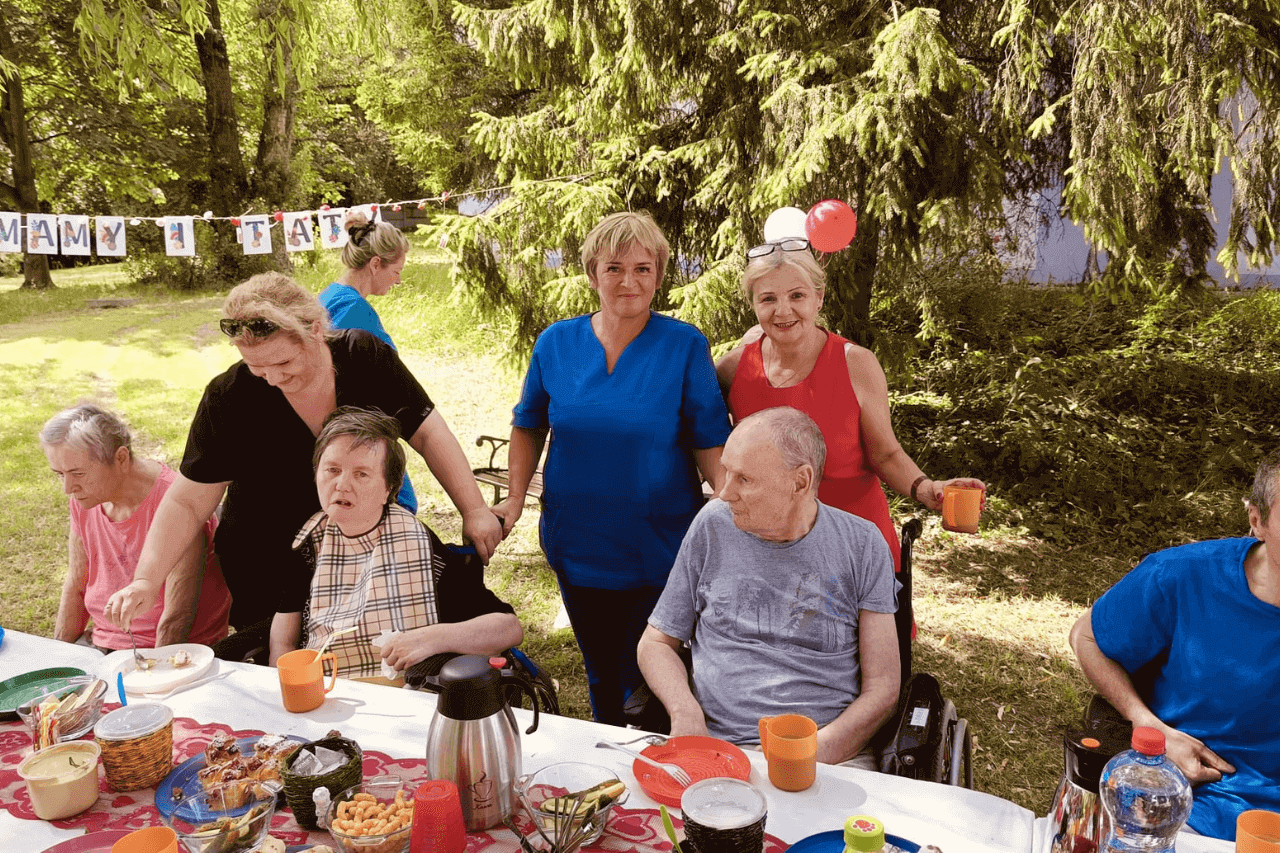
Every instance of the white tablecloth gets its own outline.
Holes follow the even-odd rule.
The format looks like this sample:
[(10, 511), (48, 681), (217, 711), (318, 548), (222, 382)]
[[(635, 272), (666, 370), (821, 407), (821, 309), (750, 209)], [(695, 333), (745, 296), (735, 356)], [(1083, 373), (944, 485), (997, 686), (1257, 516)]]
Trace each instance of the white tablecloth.
[[(769, 784), (765, 760), (759, 753), (747, 751), (752, 764), (751, 780), (768, 798), (767, 832), (790, 843), (818, 832), (840, 829), (848, 816), (861, 813), (880, 817), (889, 832), (919, 843), (937, 845), (946, 853), (1034, 853), (1035, 814), (1006, 800), (973, 791), (841, 767), (820, 765), (816, 785), (802, 793), (781, 792)], [(283, 711), (275, 669), (219, 661), (213, 680), (164, 700), (176, 713), (204, 723), (220, 722), (237, 729), (252, 729), (317, 738), (336, 727), (366, 748), (401, 758), (421, 756), (436, 698), (431, 694), (340, 680), (321, 708), (301, 715)], [(629, 758), (613, 751), (593, 748), (599, 739), (628, 740), (638, 733), (580, 720), (544, 715), (537, 732), (522, 737), (524, 773), (561, 760), (583, 760), (611, 767), (632, 790), (628, 808), (657, 807), (634, 780)], [(92, 673), (105, 666), (103, 657), (94, 650), (11, 631), (0, 648), (0, 679), (51, 666), (78, 666)], [(18, 820), (0, 809), (0, 850), (4, 853), (36, 853), (79, 832), (56, 829), (46, 822)], [(530, 711), (516, 710), (517, 719), (526, 729), (533, 718)]]

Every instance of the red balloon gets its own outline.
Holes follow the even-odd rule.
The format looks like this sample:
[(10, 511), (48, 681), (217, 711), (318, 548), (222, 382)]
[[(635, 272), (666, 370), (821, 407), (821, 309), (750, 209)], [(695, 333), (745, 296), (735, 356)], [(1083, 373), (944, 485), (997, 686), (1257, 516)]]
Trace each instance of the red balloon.
[(855, 236), (857, 223), (856, 213), (844, 201), (829, 199), (815, 204), (810, 210), (806, 218), (806, 231), (810, 244), (820, 252), (836, 252), (848, 246)]
[(273, 215), (274, 221), (278, 222), (282, 222), (283, 218), (283, 212), (279, 211), (275, 211)]
[(241, 222), (238, 217), (234, 217), (230, 220), (233, 226), (240, 226)]

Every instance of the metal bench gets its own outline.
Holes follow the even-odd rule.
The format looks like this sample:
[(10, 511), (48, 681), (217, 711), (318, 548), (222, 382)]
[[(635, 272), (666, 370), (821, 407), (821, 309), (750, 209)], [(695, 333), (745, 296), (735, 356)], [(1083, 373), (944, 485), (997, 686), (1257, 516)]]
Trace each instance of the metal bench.
[[(473, 468), (473, 475), (478, 483), (490, 486), (494, 489), (493, 505), (503, 500), (504, 491), (509, 490), (509, 469), (495, 464), (498, 451), (509, 444), (509, 439), (500, 438), (481, 434), (475, 441), (476, 447), (483, 447), (487, 442), (490, 446), (489, 466)], [(526, 494), (526, 500), (532, 499), (536, 501), (541, 497), (543, 490), (543, 473), (540, 465), (531, 478)]]

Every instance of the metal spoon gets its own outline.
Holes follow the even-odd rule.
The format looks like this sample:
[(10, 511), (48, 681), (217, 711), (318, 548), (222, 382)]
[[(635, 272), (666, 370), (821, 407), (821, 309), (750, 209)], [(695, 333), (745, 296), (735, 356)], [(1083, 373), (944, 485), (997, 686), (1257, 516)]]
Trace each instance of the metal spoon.
[(139, 652), (137, 648), (135, 638), (130, 629), (126, 629), (131, 641), (133, 656), (137, 668), (144, 671), (150, 668), (147, 661)]

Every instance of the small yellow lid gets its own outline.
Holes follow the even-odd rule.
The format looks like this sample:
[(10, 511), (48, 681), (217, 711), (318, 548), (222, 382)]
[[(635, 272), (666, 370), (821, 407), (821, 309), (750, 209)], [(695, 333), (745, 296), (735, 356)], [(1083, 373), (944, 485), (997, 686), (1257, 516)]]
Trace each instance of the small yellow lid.
[(883, 824), (876, 818), (864, 815), (856, 815), (847, 819), (844, 826), (844, 839), (847, 850), (859, 853), (873, 853), (883, 848), (885, 843), (885, 833)]

